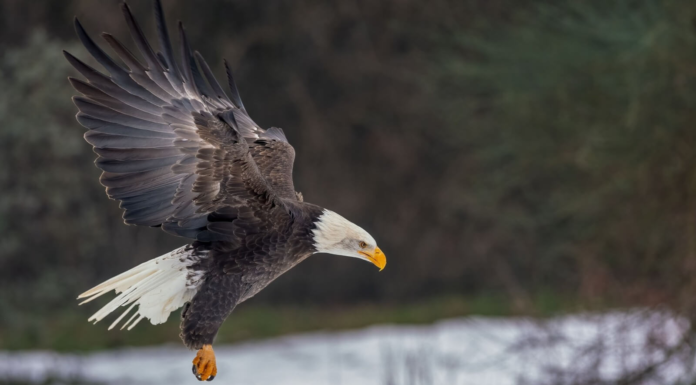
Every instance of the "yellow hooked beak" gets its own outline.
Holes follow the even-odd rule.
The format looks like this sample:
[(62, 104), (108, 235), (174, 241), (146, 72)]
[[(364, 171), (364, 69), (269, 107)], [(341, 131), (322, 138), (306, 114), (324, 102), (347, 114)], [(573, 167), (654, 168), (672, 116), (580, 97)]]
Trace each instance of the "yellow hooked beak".
[(379, 247), (375, 247), (374, 252), (362, 251), (357, 252), (363, 255), (370, 261), (380, 269), (380, 271), (383, 270), (386, 265), (386, 257)]

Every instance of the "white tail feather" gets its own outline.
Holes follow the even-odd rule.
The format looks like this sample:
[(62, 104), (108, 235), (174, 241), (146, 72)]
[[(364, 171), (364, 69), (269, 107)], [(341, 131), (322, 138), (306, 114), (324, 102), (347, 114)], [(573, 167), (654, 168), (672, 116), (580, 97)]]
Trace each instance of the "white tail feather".
[(80, 295), (78, 299), (86, 298), (80, 305), (91, 301), (112, 290), (120, 294), (88, 319), (96, 323), (122, 306), (130, 306), (109, 326), (109, 330), (114, 327), (138, 304), (137, 310), (120, 329), (128, 327), (128, 331), (144, 318), (148, 318), (153, 325), (164, 323), (168, 318), (169, 314), (182, 306), (194, 297), (202, 274), (196, 272), (192, 273), (188, 268), (198, 260), (199, 256), (194, 256), (192, 248), (184, 246), (169, 253), (141, 264), (132, 269), (110, 279)]

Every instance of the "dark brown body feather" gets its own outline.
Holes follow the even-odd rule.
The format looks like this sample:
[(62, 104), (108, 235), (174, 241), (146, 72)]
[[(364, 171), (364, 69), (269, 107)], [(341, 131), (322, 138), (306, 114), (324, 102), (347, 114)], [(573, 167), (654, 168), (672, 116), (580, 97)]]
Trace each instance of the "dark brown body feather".
[(211, 220), (222, 225), (218, 233), (230, 237), (230, 241), (196, 242), (192, 246), (201, 251), (208, 251), (208, 258), (202, 259), (199, 265), (192, 267), (197, 270), (206, 271), (206, 279), (186, 310), (182, 314), (182, 339), (188, 347), (197, 349), (204, 344), (211, 344), (219, 327), (236, 305), (253, 296), (282, 274), (312, 254), (314, 250), (311, 234), (314, 220), (321, 214), (322, 209), (317, 206), (299, 203), (288, 203), (297, 206), (297, 215), (287, 216), (283, 207), (277, 206), (269, 210), (245, 206), (240, 211), (230, 208), (225, 209), (223, 213), (211, 216)]
[(280, 275), (314, 252), (311, 230), (323, 209), (303, 202), (293, 185), (292, 172), (295, 152), (280, 128), (263, 130), (247, 115), (228, 66), (227, 71), (232, 97), (226, 95), (201, 56), (190, 50), (183, 28), (179, 25), (181, 61), (175, 59), (160, 3), (155, 1), (160, 52), (156, 53), (149, 44), (126, 4), (122, 8), (134, 41), (142, 56), (142, 62), (110, 34), (102, 35), (128, 68), (121, 67), (94, 43), (76, 19), (75, 23), (77, 34), (89, 52), (110, 74), (103, 74), (66, 52), (66, 58), (88, 80), (69, 79), (75, 89), (83, 95), (73, 98), (78, 108), (77, 121), (90, 130), (84, 135), (98, 156), (95, 164), (104, 171), (100, 179), (110, 198), (120, 200), (125, 222), (130, 224), (162, 227), (164, 231), (193, 240), (192, 248), (206, 256), (189, 269), (205, 277), (196, 295), (182, 314), (182, 338), (188, 347), (197, 348), (212, 342), (219, 327), (236, 304), (252, 296)]

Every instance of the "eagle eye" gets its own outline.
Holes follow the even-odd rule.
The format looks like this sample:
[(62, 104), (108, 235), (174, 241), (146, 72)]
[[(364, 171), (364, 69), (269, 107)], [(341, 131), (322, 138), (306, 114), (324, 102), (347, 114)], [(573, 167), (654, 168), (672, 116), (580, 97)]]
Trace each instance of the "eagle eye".
[(360, 241), (359, 246), (362, 248), (366, 248), (367, 246), (366, 242), (362, 241)]

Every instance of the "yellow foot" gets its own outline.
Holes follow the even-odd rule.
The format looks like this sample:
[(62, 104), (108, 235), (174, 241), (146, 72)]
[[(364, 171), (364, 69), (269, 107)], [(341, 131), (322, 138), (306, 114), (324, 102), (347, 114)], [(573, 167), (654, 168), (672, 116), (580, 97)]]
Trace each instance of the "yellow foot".
[(192, 369), (193, 373), (199, 381), (211, 381), (215, 378), (217, 371), (215, 355), (211, 345), (203, 345), (203, 347), (198, 351), (196, 356), (193, 361), (193, 365)]

